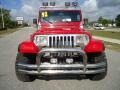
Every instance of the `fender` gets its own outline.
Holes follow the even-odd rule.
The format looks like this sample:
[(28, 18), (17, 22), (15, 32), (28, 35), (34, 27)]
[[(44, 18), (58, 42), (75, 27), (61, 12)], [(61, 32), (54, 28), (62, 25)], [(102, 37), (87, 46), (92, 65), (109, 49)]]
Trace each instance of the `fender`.
[(103, 41), (95, 39), (91, 39), (91, 40), (87, 46), (86, 46), (84, 50), (86, 53), (97, 52), (103, 52), (105, 49), (103, 42)]
[(19, 43), (18, 52), (22, 53), (26, 54), (24, 53), (28, 53), (37, 54), (39, 50), (33, 42), (29, 41), (24, 41), (26, 42), (22, 42), (20, 45)]

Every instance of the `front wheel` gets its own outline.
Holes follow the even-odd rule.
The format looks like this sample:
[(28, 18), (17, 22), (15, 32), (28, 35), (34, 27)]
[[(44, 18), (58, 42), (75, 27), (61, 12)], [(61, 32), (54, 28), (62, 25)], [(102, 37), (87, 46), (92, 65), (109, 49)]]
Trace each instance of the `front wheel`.
[(106, 64), (106, 66), (103, 68), (105, 68), (105, 72), (100, 73), (96, 74), (88, 75), (89, 79), (95, 81), (101, 80), (105, 78), (107, 74), (107, 65), (107, 61), (105, 53), (102, 53), (98, 55), (95, 57), (95, 59), (104, 61)]
[(22, 73), (17, 70), (19, 69), (17, 65), (19, 63), (28, 64), (29, 62), (29, 61), (28, 57), (27, 57), (20, 53), (18, 53), (16, 58), (15, 69), (16, 75), (18, 79), (19, 80), (23, 82), (31, 82), (35, 80), (37, 78), (35, 76)]

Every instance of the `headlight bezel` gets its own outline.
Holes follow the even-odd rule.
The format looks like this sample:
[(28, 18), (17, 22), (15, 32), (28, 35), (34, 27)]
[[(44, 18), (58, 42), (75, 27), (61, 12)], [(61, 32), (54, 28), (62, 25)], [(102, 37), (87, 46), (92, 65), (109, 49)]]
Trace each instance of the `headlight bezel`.
[(75, 40), (76, 46), (80, 46), (85, 47), (87, 44), (88, 46), (88, 44), (90, 40), (90, 39), (89, 35), (85, 34), (80, 34), (76, 36), (76, 42)]
[(33, 42), (34, 42), (36, 46), (47, 46), (48, 44), (48, 37), (45, 35), (35, 35), (34, 38)]

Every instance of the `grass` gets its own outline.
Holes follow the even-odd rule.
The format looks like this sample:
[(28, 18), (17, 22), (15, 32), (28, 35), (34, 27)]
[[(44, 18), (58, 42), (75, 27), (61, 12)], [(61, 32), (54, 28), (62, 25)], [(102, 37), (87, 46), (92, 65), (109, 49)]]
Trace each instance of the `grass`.
[[(90, 30), (88, 30), (92, 35), (97, 36), (105, 37), (109, 38), (118, 39), (120, 40), (120, 32), (106, 31)], [(120, 52), (120, 44), (117, 44), (109, 42), (104, 42), (106, 48), (111, 49), (109, 50), (114, 50)]]
[(0, 31), (0, 36), (12, 33), (19, 30), (18, 28), (15, 28), (13, 29), (1, 30)]
[(89, 30), (90, 33), (95, 36), (99, 36), (104, 37), (116, 39), (120, 39), (120, 32), (107, 31), (103, 31), (95, 30)]
[(120, 52), (120, 44), (116, 44), (108, 42), (104, 42), (106, 48)]

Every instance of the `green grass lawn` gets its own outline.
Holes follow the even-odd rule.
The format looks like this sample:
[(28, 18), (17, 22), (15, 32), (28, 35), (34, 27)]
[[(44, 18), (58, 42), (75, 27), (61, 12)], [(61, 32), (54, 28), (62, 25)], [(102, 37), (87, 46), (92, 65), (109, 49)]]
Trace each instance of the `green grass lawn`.
[(116, 44), (108, 42), (104, 42), (106, 48), (120, 52), (120, 44)]
[(18, 28), (16, 28), (12, 29), (2, 30), (0, 30), (0, 35), (3, 35), (12, 33), (19, 30)]
[[(90, 30), (88, 30), (92, 35), (97, 36), (105, 37), (109, 38), (118, 39), (120, 40), (120, 32), (106, 31)], [(106, 48), (120, 52), (120, 45), (118, 44), (116, 44), (108, 42), (104, 42)]]
[(95, 30), (88, 30), (92, 35), (96, 36), (100, 36), (110, 38), (116, 39), (120, 39), (120, 32), (107, 31), (103, 31)]

